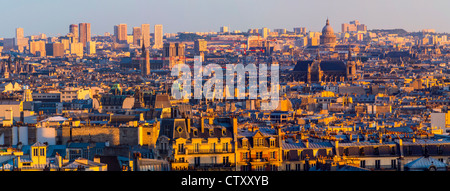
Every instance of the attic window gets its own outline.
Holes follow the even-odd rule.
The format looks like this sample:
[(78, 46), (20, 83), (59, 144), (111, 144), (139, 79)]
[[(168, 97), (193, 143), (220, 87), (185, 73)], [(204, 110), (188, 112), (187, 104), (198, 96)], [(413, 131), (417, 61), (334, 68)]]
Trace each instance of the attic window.
[(244, 138), (243, 140), (242, 138), (242, 145), (243, 147), (247, 147), (248, 145), (248, 139)]
[(194, 136), (198, 136), (198, 131), (197, 130), (193, 130), (193, 134)]
[(212, 136), (213, 136), (213, 129), (211, 127), (209, 130), (209, 135)]
[(182, 133), (183, 132), (183, 128), (180, 126), (178, 126), (177, 129), (178, 133)]

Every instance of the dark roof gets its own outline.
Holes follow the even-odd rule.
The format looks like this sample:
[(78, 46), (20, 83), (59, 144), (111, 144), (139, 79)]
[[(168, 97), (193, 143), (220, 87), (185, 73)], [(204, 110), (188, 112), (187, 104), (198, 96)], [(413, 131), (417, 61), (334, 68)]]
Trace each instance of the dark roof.
[(100, 162), (106, 164), (107, 164), (107, 171), (120, 171), (122, 170), (119, 163), (117, 156), (100, 156)]

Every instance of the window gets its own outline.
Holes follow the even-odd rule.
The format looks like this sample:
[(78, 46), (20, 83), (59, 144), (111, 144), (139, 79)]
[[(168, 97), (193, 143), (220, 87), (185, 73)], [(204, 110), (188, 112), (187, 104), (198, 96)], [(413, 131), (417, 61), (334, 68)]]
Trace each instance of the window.
[(262, 152), (256, 152), (256, 159), (262, 159)]
[(228, 156), (224, 156), (223, 159), (223, 163), (224, 165), (228, 164), (229, 160), (229, 157)]
[(211, 127), (209, 130), (209, 135), (212, 136), (213, 136), (213, 129)]
[(198, 131), (196, 130), (194, 130), (193, 133), (194, 136), (198, 136)]
[(40, 156), (45, 156), (45, 152), (43, 151), (46, 149), (42, 148), (40, 150)]
[(277, 166), (275, 165), (270, 165), (270, 170), (273, 171), (278, 171)]
[(247, 139), (243, 139), (242, 142), (242, 147), (247, 147), (248, 145), (248, 140)]
[(199, 143), (195, 143), (194, 146), (194, 152), (199, 152), (200, 144)]
[(213, 156), (215, 157), (211, 157), (211, 162), (212, 164), (216, 164), (217, 162), (217, 157)]
[(227, 135), (226, 130), (227, 129), (222, 129), (222, 135), (225, 136)]
[(243, 154), (242, 152), (242, 158), (243, 160), (247, 160), (248, 159), (248, 155), (249, 153), (248, 152), (244, 152)]
[(361, 168), (365, 168), (366, 166), (365, 162), (367, 162), (365, 160), (361, 160), (360, 162), (360, 166)]
[(184, 153), (184, 144), (178, 144), (178, 153)]
[(214, 153), (216, 149), (216, 143), (211, 143), (210, 146), (210, 151)]
[(223, 143), (223, 149), (222, 147), (223, 152), (228, 152), (228, 143)]
[(276, 152), (274, 151), (272, 152), (270, 152), (270, 158), (272, 159), (276, 159)]
[(276, 140), (272, 139), (270, 141), (270, 147), (274, 147), (275, 145), (275, 141)]
[(194, 165), (196, 166), (200, 166), (200, 157), (195, 157), (194, 160)]
[(296, 171), (301, 171), (301, 165), (299, 164), (294, 165), (296, 166)]
[(380, 169), (381, 168), (380, 161), (381, 160), (375, 160), (375, 169)]
[(286, 171), (290, 171), (291, 169), (290, 170), (291, 165), (290, 164), (286, 164)]
[(397, 167), (396, 168), (397, 164), (397, 162), (394, 158), (394, 160), (391, 160), (391, 168), (396, 169)]
[(255, 143), (255, 146), (264, 146), (263, 138), (256, 138), (255, 141), (254, 145)]

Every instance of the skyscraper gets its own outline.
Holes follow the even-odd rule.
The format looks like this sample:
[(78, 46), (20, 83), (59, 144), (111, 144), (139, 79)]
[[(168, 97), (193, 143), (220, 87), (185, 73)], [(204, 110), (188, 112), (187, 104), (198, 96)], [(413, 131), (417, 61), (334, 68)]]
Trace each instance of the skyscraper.
[(44, 56), (46, 55), (45, 44), (46, 44), (45, 41), (40, 40), (38, 41), (30, 41), (29, 45), (30, 53), (35, 55), (38, 56)]
[(142, 44), (142, 31), (140, 27), (133, 27), (133, 45), (138, 46), (141, 44)]
[(297, 27), (295, 28), (294, 29), (294, 33), (297, 34), (306, 34), (306, 28), (304, 27)]
[(29, 39), (24, 38), (24, 32), (23, 28), (16, 28), (16, 34), (15, 43), (19, 51), (21, 52), (23, 51), (25, 46), (27, 46), (28, 40)]
[(154, 26), (154, 44), (153, 48), (158, 49), (164, 48), (163, 47), (163, 25), (162, 25), (159, 24)]
[(86, 48), (88, 56), (89, 55), (96, 54), (96, 42), (94, 41), (90, 41), (88, 42), (87, 43), (87, 48)]
[(223, 26), (220, 28), (220, 32), (223, 33), (227, 33), (229, 30), (227, 26)]
[(54, 42), (56, 43), (47, 44), (45, 45), (46, 55), (49, 56), (60, 57), (64, 56), (64, 46), (63, 44), (59, 42)]
[(141, 33), (142, 37), (141, 38), (144, 44), (145, 44), (145, 48), (151, 47), (150, 46), (150, 24), (142, 24), (141, 27)]
[(263, 29), (262, 27), (260, 34), (262, 38), (267, 38), (269, 33), (269, 29), (265, 27)]
[(69, 27), (69, 34), (73, 35), (72, 36), (72, 42), (74, 43), (79, 42), (78, 39), (79, 41), (79, 36), (78, 25), (74, 24), (71, 24)]
[(80, 41), (83, 45), (83, 47), (85, 47), (87, 42), (90, 41), (91, 41), (91, 27), (90, 23), (79, 23), (79, 43)]
[(116, 41), (117, 42), (121, 44), (126, 44), (127, 42), (127, 24), (118, 24), (120, 25), (116, 25), (114, 28), (115, 35)]
[(70, 46), (70, 54), (77, 55), (75, 56), (81, 57), (83, 56), (83, 52), (84, 48), (83, 44), (81, 42), (79, 43), (71, 43)]

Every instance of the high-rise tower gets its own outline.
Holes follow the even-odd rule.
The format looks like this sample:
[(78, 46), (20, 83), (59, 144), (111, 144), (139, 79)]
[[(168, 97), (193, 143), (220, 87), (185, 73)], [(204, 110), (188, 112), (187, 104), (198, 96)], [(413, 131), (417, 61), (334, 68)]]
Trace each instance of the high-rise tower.
[(79, 40), (83, 45), (83, 47), (85, 47), (87, 42), (90, 41), (91, 41), (91, 27), (90, 23), (79, 23)]

